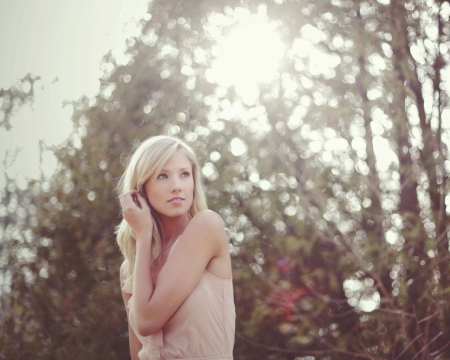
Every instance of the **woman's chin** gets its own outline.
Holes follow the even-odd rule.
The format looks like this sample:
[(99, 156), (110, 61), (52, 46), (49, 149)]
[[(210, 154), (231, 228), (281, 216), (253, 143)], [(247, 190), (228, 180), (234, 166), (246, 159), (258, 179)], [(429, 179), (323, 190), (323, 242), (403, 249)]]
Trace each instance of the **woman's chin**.
[(158, 211), (158, 215), (163, 217), (170, 218), (177, 218), (185, 216), (188, 216), (189, 211), (189, 207), (187, 210), (185, 207), (178, 207), (180, 208), (175, 208), (159, 212)]

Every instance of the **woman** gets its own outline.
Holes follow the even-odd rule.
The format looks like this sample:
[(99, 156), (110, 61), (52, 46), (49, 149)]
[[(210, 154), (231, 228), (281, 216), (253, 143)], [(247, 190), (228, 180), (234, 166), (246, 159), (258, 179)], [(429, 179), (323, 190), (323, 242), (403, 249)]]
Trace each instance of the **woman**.
[(121, 267), (120, 276), (123, 297), (128, 316), (131, 359), (176, 359), (231, 360), (234, 341), (235, 319), (230, 259), (227, 239), (222, 221), (216, 213), (208, 210), (201, 182), (200, 169), (195, 155), (191, 148), (180, 140), (165, 136), (157, 136), (148, 139), (137, 148), (130, 160), (119, 184), (120, 201), (124, 217), (117, 229), (117, 241), (125, 259)]

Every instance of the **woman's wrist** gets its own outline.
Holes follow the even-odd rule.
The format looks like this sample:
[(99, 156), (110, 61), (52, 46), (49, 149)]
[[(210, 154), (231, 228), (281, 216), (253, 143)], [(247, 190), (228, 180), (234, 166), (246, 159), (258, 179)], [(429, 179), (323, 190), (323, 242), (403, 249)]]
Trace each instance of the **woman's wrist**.
[(142, 232), (144, 233), (140, 233), (136, 234), (136, 246), (139, 246), (145, 244), (151, 245), (152, 233), (150, 232)]

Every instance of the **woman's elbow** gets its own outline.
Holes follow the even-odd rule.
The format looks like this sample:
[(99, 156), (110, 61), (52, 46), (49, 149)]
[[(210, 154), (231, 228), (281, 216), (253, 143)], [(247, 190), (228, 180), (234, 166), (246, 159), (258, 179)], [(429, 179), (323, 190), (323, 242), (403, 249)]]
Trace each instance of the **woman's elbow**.
[(137, 321), (137, 330), (139, 334), (140, 335), (144, 337), (154, 334), (161, 330), (162, 326), (160, 326), (151, 321), (147, 321), (141, 320), (142, 321)]

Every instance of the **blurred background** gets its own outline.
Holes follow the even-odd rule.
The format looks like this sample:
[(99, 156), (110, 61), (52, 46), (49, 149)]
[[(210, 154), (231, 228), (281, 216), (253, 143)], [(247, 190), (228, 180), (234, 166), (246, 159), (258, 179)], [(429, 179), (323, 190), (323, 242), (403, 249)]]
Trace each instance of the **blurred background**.
[(237, 318), (235, 359), (450, 359), (450, 233), (449, 158), (450, 132), (450, 2), (434, 0), (276, 0), (268, 1), (238, 0), (68, 1), (44, 0), (40, 2), (0, 0), (0, 155), (2, 170), (0, 182), (0, 359), (129, 359), (126, 315), (120, 292), (118, 271), (122, 258), (115, 242), (114, 227), (120, 222), (119, 207), (114, 190), (132, 147), (152, 135), (169, 134), (188, 141), (200, 157), (210, 208), (219, 213), (229, 229)]

